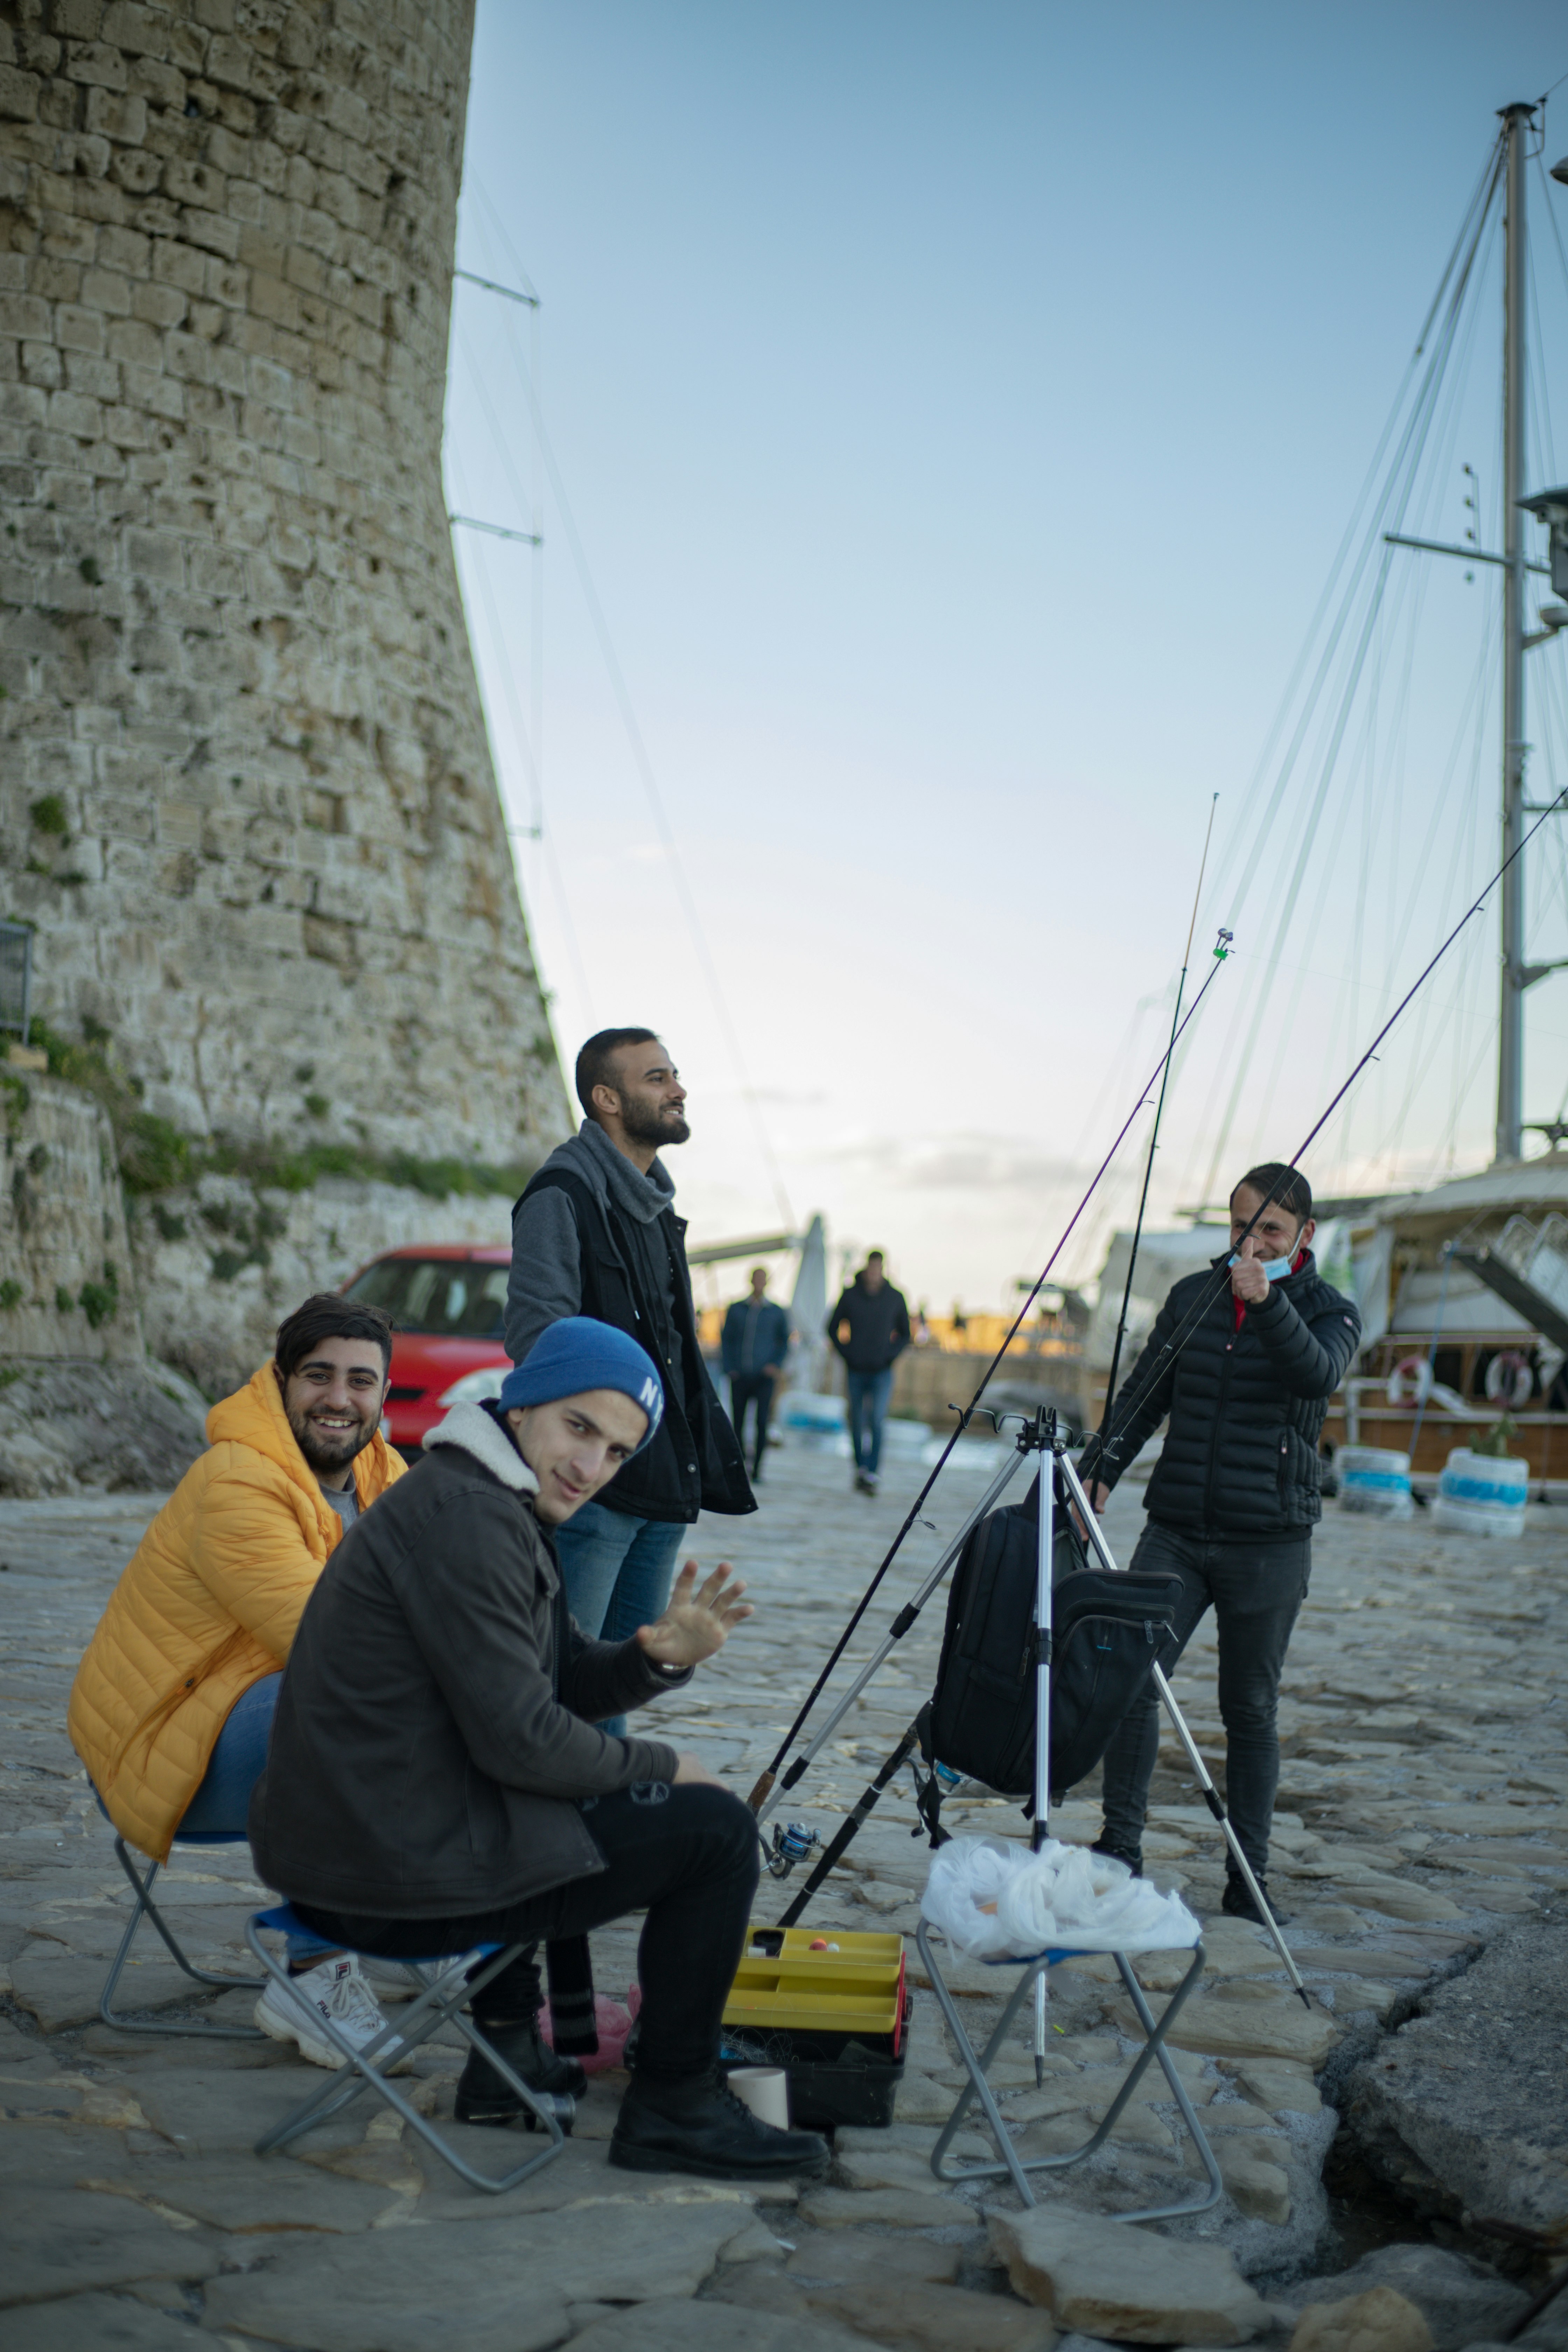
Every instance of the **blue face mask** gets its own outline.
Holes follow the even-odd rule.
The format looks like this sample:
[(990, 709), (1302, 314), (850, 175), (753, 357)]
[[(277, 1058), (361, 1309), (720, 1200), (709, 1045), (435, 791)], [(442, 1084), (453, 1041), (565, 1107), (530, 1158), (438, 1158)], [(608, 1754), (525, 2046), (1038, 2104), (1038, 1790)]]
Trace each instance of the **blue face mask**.
[[(1262, 1271), (1267, 1280), (1271, 1283), (1285, 1279), (1292, 1270), (1296, 1252), (1272, 1260), (1261, 1262)], [(1240, 1262), (1238, 1254), (1233, 1254), (1228, 1262), (1232, 1267)]]

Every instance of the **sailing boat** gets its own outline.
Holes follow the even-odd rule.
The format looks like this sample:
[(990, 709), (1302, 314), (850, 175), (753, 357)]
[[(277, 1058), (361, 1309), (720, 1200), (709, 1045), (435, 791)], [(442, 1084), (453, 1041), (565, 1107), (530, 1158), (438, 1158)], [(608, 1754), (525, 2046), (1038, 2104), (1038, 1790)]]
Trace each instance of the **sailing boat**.
[[(1531, 488), (1525, 479), (1531, 426), (1545, 418), (1544, 387), (1531, 420), (1526, 396), (1533, 362), (1528, 233), (1531, 168), (1549, 207), (1543, 102), (1509, 104), (1497, 128), (1236, 835), (1238, 868), (1258, 868), (1281, 836), (1286, 851), (1259, 887), (1268, 922), (1246, 940), (1239, 892), (1248, 887), (1222, 877), (1217, 911), (1247, 943), (1257, 948), (1202, 1126), (1208, 1171), (1188, 1197), (1223, 1201), (1222, 1178), (1232, 1171), (1237, 1115), (1267, 1130), (1281, 1062), (1289, 1058), (1264, 1021), (1293, 975), (1296, 999), (1318, 993), (1300, 942), (1304, 886), (1310, 871), (1321, 910), (1331, 859), (1361, 833), (1355, 914), (1338, 1012), (1314, 1024), (1340, 1052), (1333, 1027), (1342, 1021), (1346, 1043), (1363, 1016), (1361, 964), (1376, 965), (1364, 870), (1382, 826), (1393, 896), (1405, 893), (1397, 921), (1391, 916), (1385, 981), (1407, 967), (1409, 936), (1436, 841), (1453, 844), (1449, 886), (1464, 887), (1467, 856), (1487, 872), (1518, 851), (1530, 825), (1557, 801), (1550, 741), (1534, 764), (1548, 779), (1531, 799), (1525, 690), (1531, 685), (1553, 737), (1568, 741), (1562, 652), (1546, 651), (1568, 629), (1568, 485)], [(1347, 1441), (1413, 1453), (1418, 1475), (1441, 1469), (1449, 1449), (1510, 1418), (1509, 1444), (1536, 1479), (1568, 1478), (1568, 1098), (1555, 1118), (1525, 1119), (1526, 994), (1568, 958), (1531, 960), (1527, 937), (1527, 867), (1544, 877), (1568, 846), (1568, 821), (1551, 820), (1518, 856), (1499, 888), (1500, 992), (1495, 1032), (1496, 1105), (1492, 1165), (1432, 1190), (1348, 1193), (1321, 1202), (1320, 1252), (1329, 1248), (1331, 1279), (1354, 1283), (1365, 1344), (1346, 1391), (1331, 1406), (1324, 1451)], [(1379, 728), (1380, 654), (1400, 599), (1414, 628), (1428, 574), (1455, 562), (1500, 593), (1485, 614), (1482, 667), (1500, 655), (1501, 847), (1471, 825), (1465, 839), (1446, 797), (1454, 782), (1463, 722), (1441, 791), (1402, 817)], [(1481, 287), (1501, 225), (1500, 545), (1484, 545), (1479, 478), (1467, 465), (1471, 528), (1453, 541), (1421, 530), (1426, 505), (1442, 496), (1441, 452), (1458, 412)], [(1404, 1045), (1408, 1068), (1374, 1081), (1404, 1100), (1352, 1105), (1339, 1134), (1349, 1163), (1349, 1119), (1383, 1115), (1395, 1163), (1417, 1089), (1443, 1043), (1470, 1019), (1481, 975), (1455, 973), (1447, 1011), (1423, 1005)], [(1449, 1138), (1481, 1055), (1455, 1055)], [(1205, 1259), (1223, 1246), (1223, 1234), (1199, 1228), (1184, 1238)], [(1364, 823), (1352, 824), (1348, 772), (1359, 758)], [(1549, 212), (1542, 249), (1555, 248), (1568, 287), (1568, 252)], [(1486, 698), (1479, 672), (1471, 707), (1479, 761)], [(1552, 599), (1527, 615), (1537, 581), (1548, 583)], [(1545, 1134), (1544, 1156), (1524, 1158), (1524, 1137)], [(1415, 695), (1430, 728), (1434, 697)], [(1568, 184), (1568, 157), (1550, 178)]]

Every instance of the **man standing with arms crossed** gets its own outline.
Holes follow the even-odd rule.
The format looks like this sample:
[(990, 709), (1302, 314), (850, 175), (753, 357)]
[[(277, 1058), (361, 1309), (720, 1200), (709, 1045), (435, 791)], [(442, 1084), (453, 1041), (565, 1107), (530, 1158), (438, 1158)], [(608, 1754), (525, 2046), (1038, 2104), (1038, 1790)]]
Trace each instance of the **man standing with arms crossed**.
[[(756, 1509), (740, 1447), (700, 1350), (684, 1242), (686, 1224), (674, 1212), (674, 1189), (659, 1150), (689, 1140), (685, 1090), (666, 1048), (649, 1028), (627, 1027), (599, 1032), (580, 1049), (574, 1076), (584, 1117), (578, 1134), (555, 1149), (516, 1203), (504, 1341), (514, 1363), (522, 1363), (545, 1330), (566, 1317), (586, 1316), (626, 1332), (653, 1358), (667, 1402), (661, 1426), (644, 1450), (562, 1527), (556, 1542), (571, 1613), (587, 1636), (623, 1643), (662, 1613), (683, 1531), (703, 1510), (739, 1515)], [(619, 1717), (600, 1728), (621, 1737)]]
[[(1279, 1764), (1276, 1706), (1287, 1646), (1310, 1577), (1310, 1532), (1321, 1511), (1317, 1446), (1328, 1402), (1361, 1344), (1357, 1307), (1321, 1278), (1310, 1245), (1315, 1231), (1308, 1180), (1284, 1162), (1249, 1169), (1231, 1195), (1231, 1251), (1173, 1286), (1107, 1421), (1109, 1443), (1089, 1439), (1079, 1469), (1096, 1511), (1168, 1412), (1171, 1424), (1147, 1490), (1148, 1520), (1131, 1565), (1179, 1576), (1185, 1591), (1173, 1622), (1178, 1655), (1211, 1604), (1215, 1612), (1219, 1654), (1218, 1697), (1226, 1736), (1226, 1785), (1229, 1815), (1241, 1848), (1263, 1892)], [(1141, 1840), (1158, 1744), (1158, 1702), (1151, 1682), (1121, 1724), (1103, 1759), (1103, 1831), (1094, 1848), (1142, 1871)], [(1260, 1918), (1247, 1882), (1231, 1867), (1221, 1907), (1230, 1916)], [(1163, 1369), (1155, 1370), (1167, 1340), (1183, 1332), (1228, 1261), (1230, 1277)]]

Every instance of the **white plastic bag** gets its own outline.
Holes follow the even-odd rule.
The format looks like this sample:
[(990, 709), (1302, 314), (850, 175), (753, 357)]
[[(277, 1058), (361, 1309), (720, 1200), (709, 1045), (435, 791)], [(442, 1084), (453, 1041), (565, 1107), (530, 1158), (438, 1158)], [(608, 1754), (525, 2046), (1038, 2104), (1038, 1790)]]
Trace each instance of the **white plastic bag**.
[(922, 1914), (958, 1952), (978, 1958), (1028, 1957), (1052, 1946), (1079, 1950), (1138, 1952), (1194, 1947), (1200, 1937), (1200, 1925), (1174, 1893), (1161, 1894), (1149, 1880), (1133, 1877), (1126, 1864), (1048, 1839), (1037, 1854), (1023, 1845), (984, 1837), (956, 1837), (942, 1846), (932, 1862), (922, 1900)]

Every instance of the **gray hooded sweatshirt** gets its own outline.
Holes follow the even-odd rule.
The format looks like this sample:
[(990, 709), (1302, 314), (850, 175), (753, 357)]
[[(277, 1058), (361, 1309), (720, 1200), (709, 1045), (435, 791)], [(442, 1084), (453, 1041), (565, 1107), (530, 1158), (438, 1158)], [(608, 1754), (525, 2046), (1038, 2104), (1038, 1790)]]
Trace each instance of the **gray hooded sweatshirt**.
[[(512, 1255), (504, 1326), (505, 1348), (513, 1363), (521, 1363), (548, 1327), (581, 1311), (580, 1244), (575, 1213), (568, 1192), (551, 1187), (521, 1202), (513, 1214)], [(577, 1135), (559, 1145), (544, 1165), (568, 1167), (590, 1185), (600, 1199), (637, 1226), (650, 1226), (674, 1202), (675, 1188), (661, 1160), (656, 1156), (646, 1177), (616, 1149), (595, 1121), (584, 1119)], [(665, 1249), (649, 1252), (649, 1264), (661, 1285), (673, 1346), (670, 1370), (682, 1394), (685, 1373), (674, 1313), (673, 1270)]]

